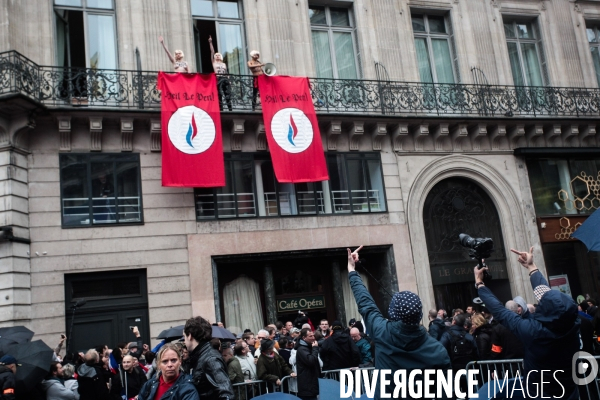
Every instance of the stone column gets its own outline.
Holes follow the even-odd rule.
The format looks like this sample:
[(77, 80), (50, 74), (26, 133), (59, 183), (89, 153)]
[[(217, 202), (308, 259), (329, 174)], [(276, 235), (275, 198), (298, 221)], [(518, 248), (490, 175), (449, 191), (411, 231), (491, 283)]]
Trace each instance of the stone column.
[(273, 277), (272, 269), (271, 266), (265, 265), (263, 272), (264, 274), (264, 281), (265, 301), (266, 315), (267, 323), (275, 323), (277, 320), (277, 310)]
[(217, 265), (213, 258), (211, 260), (212, 269), (213, 285), (214, 296), (215, 312), (215, 322), (221, 322), (225, 323), (224, 318), (221, 312), (220, 303), (220, 294), (218, 280), (218, 274)]
[[(336, 319), (340, 321), (345, 328), (347, 324), (345, 312), (345, 305), (343, 296), (341, 279), (340, 266), (338, 261), (334, 261), (332, 264), (332, 282), (334, 302), (335, 305)], [(329, 320), (330, 324), (333, 322)]]
[(0, 151), (0, 296), (0, 326), (24, 325), (28, 326), (31, 320), (31, 287), (29, 250), (29, 218), (27, 156), (12, 149)]
[[(388, 292), (393, 295), (399, 291), (398, 279), (396, 265), (393, 253), (393, 249), (390, 247), (386, 252), (384, 260), (384, 264), (382, 270), (382, 278), (380, 282), (384, 285)], [(383, 309), (384, 315), (387, 315), (387, 311), (391, 302), (391, 299), (389, 295), (380, 289), (380, 293), (384, 293), (382, 297)]]

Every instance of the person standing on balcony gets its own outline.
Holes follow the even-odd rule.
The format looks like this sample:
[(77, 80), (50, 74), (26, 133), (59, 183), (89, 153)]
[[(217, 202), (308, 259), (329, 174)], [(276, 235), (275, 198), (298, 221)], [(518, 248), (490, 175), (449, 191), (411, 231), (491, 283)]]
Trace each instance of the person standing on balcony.
[(258, 93), (258, 76), (265, 74), (262, 68), (265, 64), (262, 64), (259, 60), (260, 54), (256, 49), (250, 52), (251, 61), (246, 62), (253, 76), (253, 83), (252, 106), (252, 110), (254, 111), (256, 106), (256, 102)]
[(211, 54), (211, 60), (214, 72), (217, 76), (217, 82), (219, 101), (220, 110), (223, 111), (223, 95), (225, 98), (229, 111), (232, 111), (231, 94), (231, 85), (228, 76), (227, 65), (223, 61), (223, 57), (221, 53), (215, 53), (212, 41), (212, 38), (209, 34), (209, 40), (208, 38)]
[(164, 38), (161, 36), (159, 36), (159, 41), (167, 54), (170, 60), (173, 65), (175, 72), (180, 73), (190, 73), (188, 62), (184, 61), (184, 54), (182, 50), (175, 50), (174, 56), (171, 54), (164, 43)]

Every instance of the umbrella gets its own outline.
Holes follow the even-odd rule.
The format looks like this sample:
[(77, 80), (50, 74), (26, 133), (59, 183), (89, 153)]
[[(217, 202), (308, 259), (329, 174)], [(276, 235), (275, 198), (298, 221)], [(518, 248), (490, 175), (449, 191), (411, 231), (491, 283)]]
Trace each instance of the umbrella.
[[(283, 393), (279, 392), (275, 392), (275, 393), (266, 394), (255, 397), (252, 398), (255, 400), (299, 400), (300, 398), (291, 394)], [(320, 398), (326, 399), (326, 397), (322, 397)]]
[(231, 340), (235, 342), (236, 338), (231, 332), (224, 328), (222, 328), (218, 326), (212, 326), (212, 337), (224, 340)]
[(183, 333), (184, 325), (179, 325), (162, 331), (157, 337), (157, 339), (164, 339), (168, 342), (173, 340), (182, 338), (183, 337)]
[(18, 366), (16, 376), (17, 383), (22, 382), (24, 387), (32, 387), (43, 380), (49, 371), (53, 358), (53, 350), (40, 339), (35, 341), (18, 344), (11, 346), (7, 349), (7, 353), (13, 356), (21, 366)]
[(30, 342), (34, 334), (35, 333), (23, 326), (15, 326), (13, 327), (0, 328), (0, 356), (7, 354), (7, 348), (11, 346), (16, 344)]
[[(340, 390), (341, 382), (331, 379), (323, 379), (319, 378), (319, 394), (320, 398), (325, 399), (340, 399)], [(355, 399), (355, 394), (351, 389), (350, 394), (350, 398)]]
[(580, 240), (585, 244), (589, 251), (600, 251), (600, 208), (591, 215), (585, 221), (571, 236)]

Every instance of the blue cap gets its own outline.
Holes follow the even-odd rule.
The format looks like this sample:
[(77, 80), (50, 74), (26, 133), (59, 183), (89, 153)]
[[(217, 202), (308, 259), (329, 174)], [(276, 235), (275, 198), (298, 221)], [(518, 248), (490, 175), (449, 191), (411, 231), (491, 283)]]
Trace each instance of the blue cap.
[(4, 355), (1, 359), (0, 357), (0, 364), (7, 365), (16, 364), (17, 366), (17, 361), (13, 356), (6, 354), (8, 355)]

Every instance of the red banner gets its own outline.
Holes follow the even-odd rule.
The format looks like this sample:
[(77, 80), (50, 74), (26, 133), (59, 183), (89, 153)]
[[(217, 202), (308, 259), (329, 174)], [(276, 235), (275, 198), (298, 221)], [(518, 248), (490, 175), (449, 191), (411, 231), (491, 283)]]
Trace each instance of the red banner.
[(216, 187), (225, 185), (225, 179), (223, 153), (221, 125), (216, 78), (215, 74), (158, 73), (158, 88), (162, 91), (161, 108), (162, 148), (162, 186), (197, 187)]
[(258, 83), (263, 111), (264, 124), (274, 169), (278, 182), (315, 182), (329, 179), (322, 144), (319, 128), (309, 88), (308, 78), (281, 76), (270, 77), (262, 74), (258, 79)]

